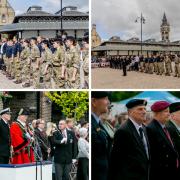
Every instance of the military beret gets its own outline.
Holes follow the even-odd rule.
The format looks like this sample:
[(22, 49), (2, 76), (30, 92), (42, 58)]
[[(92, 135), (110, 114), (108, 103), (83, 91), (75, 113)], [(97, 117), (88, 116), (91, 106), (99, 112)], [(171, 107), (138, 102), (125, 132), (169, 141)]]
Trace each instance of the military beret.
[(129, 110), (130, 109), (137, 106), (142, 106), (142, 105), (146, 106), (147, 105), (147, 101), (143, 99), (131, 99), (131, 100), (127, 102), (126, 106)]
[(91, 94), (92, 99), (93, 98), (100, 99), (105, 97), (109, 97), (110, 95), (110, 93), (105, 91), (92, 91)]
[(164, 110), (170, 106), (170, 103), (166, 101), (158, 101), (156, 102), (151, 106), (151, 110), (154, 112), (159, 112)]
[(7, 114), (11, 114), (10, 108), (5, 108), (7, 109), (4, 109), (0, 111), (0, 115)]
[(22, 115), (28, 115), (26, 116), (30, 115), (30, 114), (29, 110), (21, 108), (18, 114), (19, 116)]
[(180, 110), (180, 102), (174, 102), (176, 103), (172, 103), (169, 107), (170, 109), (170, 113), (172, 113)]

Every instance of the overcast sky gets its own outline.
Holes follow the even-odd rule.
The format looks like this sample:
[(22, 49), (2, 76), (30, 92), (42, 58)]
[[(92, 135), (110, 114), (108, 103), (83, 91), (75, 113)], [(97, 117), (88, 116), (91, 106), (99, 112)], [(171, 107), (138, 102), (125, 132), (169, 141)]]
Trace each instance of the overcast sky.
[(126, 40), (132, 37), (140, 37), (140, 23), (135, 23), (136, 18), (141, 15), (141, 11), (146, 19), (146, 23), (143, 27), (143, 39), (155, 38), (157, 40), (161, 40), (160, 31), (160, 26), (164, 12), (165, 12), (171, 27), (170, 40), (172, 41), (176, 40), (180, 40), (180, 5), (179, 0), (92, 0), (92, 23), (95, 23), (97, 26), (97, 30), (100, 35), (103, 39), (108, 39), (112, 36), (117, 35), (123, 40)]
[[(53, 13), (58, 12), (56, 11), (60, 10), (60, 0), (8, 0), (9, 2), (16, 12), (16, 14), (20, 14), (26, 12), (28, 8), (29, 7), (33, 5), (39, 5), (43, 7), (43, 10)], [(85, 12), (89, 11), (88, 5), (89, 7), (89, 1), (87, 0), (63, 0), (63, 7), (66, 6), (70, 5), (73, 6), (77, 6), (79, 10)]]

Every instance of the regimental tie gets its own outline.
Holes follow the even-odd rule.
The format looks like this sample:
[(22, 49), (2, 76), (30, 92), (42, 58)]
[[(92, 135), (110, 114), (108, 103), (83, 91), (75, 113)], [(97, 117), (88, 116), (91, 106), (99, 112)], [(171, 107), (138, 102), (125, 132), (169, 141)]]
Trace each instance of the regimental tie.
[(139, 130), (140, 137), (142, 142), (144, 146), (144, 148), (146, 152), (147, 157), (149, 158), (149, 153), (147, 143), (147, 141), (144, 135), (144, 131), (142, 127), (140, 127)]
[[(169, 132), (166, 127), (163, 128), (165, 135), (166, 133), (166, 136), (170, 142), (174, 149), (174, 144), (172, 140)], [(178, 157), (176, 161), (177, 161), (177, 169), (179, 166), (179, 162)]]

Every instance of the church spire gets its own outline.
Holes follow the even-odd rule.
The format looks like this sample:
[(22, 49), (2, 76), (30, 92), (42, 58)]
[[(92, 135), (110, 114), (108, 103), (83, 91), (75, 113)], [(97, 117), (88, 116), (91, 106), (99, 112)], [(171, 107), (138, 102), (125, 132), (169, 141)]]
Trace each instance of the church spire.
[(164, 13), (162, 21), (162, 25), (167, 25), (168, 23), (165, 12)]
[(170, 42), (169, 33), (170, 35), (170, 25), (167, 20), (167, 18), (165, 12), (164, 13), (161, 26), (161, 31), (162, 41), (165, 42)]

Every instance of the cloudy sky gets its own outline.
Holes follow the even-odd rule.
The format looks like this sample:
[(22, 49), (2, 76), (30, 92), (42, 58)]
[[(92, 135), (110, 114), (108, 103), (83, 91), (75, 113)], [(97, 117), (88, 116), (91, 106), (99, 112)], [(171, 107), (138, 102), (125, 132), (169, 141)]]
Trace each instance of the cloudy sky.
[[(33, 5), (39, 5), (43, 7), (43, 10), (53, 13), (57, 12), (60, 8), (60, 0), (8, 0), (9, 2), (15, 10), (16, 12), (16, 14), (20, 14), (26, 12), (28, 8), (29, 7)], [(68, 5), (77, 6), (79, 10), (85, 12), (89, 11), (88, 4), (89, 6), (89, 1), (87, 0), (63, 0), (63, 7)]]
[(97, 26), (97, 30), (100, 35), (103, 39), (108, 39), (114, 35), (118, 35), (122, 40), (126, 40), (132, 37), (140, 37), (140, 23), (135, 23), (136, 18), (140, 16), (142, 11), (147, 23), (143, 26), (143, 39), (154, 38), (157, 40), (161, 40), (160, 31), (160, 26), (164, 12), (165, 12), (171, 27), (170, 40), (172, 41), (176, 40), (180, 40), (180, 5), (179, 0), (110, 0), (92, 0), (92, 23), (95, 23)]

